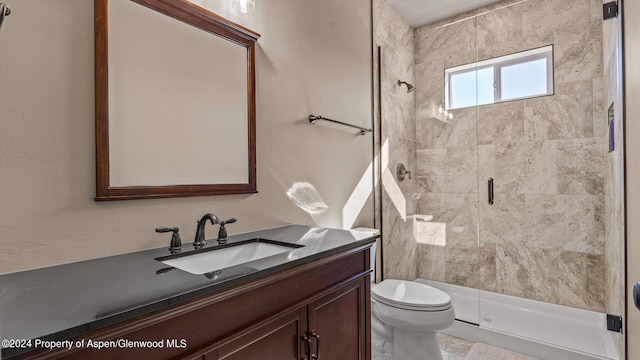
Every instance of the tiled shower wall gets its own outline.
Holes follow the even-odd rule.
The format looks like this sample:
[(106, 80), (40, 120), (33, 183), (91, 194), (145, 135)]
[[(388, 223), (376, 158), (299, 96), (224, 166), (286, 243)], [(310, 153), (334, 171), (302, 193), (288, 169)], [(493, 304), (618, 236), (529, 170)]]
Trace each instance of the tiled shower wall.
[[(625, 278), (624, 268), (625, 248), (624, 169), (623, 141), (624, 137), (622, 102), (621, 54), (622, 38), (620, 18), (608, 20), (603, 23), (604, 87), (604, 105), (606, 109), (614, 103), (614, 119), (615, 150), (607, 153), (606, 158), (605, 197), (605, 229), (606, 299), (606, 312), (611, 314), (620, 315), (624, 314), (625, 308), (624, 290)], [(618, 348), (620, 359), (624, 359), (624, 334), (612, 333)]]
[(415, 92), (407, 93), (407, 88), (398, 86), (398, 79), (414, 85), (414, 31), (398, 13), (384, 0), (373, 0), (374, 18), (374, 61), (377, 69), (377, 47), (380, 46), (380, 82), (374, 81), (377, 90), (380, 85), (381, 110), (382, 122), (376, 121), (376, 132), (380, 134), (379, 142), (381, 170), (382, 245), (384, 257), (383, 266), (384, 278), (390, 278), (412, 280), (416, 278), (417, 270), (417, 244), (412, 231), (412, 223), (408, 218), (415, 210), (413, 195), (416, 189), (416, 182), (412, 180), (399, 181), (396, 176), (397, 165), (402, 162), (415, 178), (417, 137), (415, 130)]
[[(417, 161), (417, 212), (434, 216), (433, 222), (417, 223), (417, 273), (419, 277), (542, 301), (597, 311), (605, 311), (605, 190), (606, 124), (603, 83), (602, 1), (598, 0), (510, 0), (415, 30), (415, 50)], [(443, 69), (551, 44), (554, 52), (554, 95), (443, 112), (444, 102)], [(487, 178), (495, 180), (495, 205), (487, 204)]]

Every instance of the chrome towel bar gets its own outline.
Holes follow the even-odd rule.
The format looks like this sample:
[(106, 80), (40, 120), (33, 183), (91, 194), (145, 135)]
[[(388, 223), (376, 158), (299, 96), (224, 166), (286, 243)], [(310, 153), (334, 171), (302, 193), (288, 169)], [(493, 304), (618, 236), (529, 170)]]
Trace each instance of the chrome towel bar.
[(318, 120), (323, 120), (328, 121), (347, 126), (355, 128), (360, 130), (360, 135), (364, 135), (367, 133), (372, 132), (372, 130), (370, 127), (369, 129), (350, 124), (335, 120), (334, 120), (320, 116), (313, 115), (309, 115), (309, 121), (311, 124), (315, 124)]

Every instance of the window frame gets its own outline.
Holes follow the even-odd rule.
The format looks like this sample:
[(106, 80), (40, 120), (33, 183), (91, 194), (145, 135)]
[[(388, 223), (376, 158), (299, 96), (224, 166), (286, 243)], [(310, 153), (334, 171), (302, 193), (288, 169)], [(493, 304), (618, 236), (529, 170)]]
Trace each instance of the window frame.
[[(445, 81), (445, 110), (452, 110), (475, 106), (485, 105), (550, 95), (554, 95), (554, 86), (553, 45), (549, 45), (537, 48), (468, 64), (446, 68), (444, 73)], [(501, 69), (509, 66), (531, 62), (540, 59), (546, 59), (547, 71), (547, 88), (546, 92), (527, 96), (505, 99), (502, 98), (501, 80)], [(467, 73), (472, 71), (476, 72), (493, 66), (493, 86), (494, 90), (493, 97), (493, 102), (482, 104), (478, 104), (478, 95), (476, 91), (476, 97), (475, 104), (462, 107), (451, 107), (452, 96), (451, 77), (457, 75)], [(478, 87), (476, 75), (476, 89)]]

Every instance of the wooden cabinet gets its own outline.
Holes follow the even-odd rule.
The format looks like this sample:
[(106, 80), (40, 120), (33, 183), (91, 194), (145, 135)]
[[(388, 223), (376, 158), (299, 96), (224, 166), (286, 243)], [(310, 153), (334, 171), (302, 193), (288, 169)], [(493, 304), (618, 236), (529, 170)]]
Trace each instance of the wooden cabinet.
[(205, 360), (300, 360), (307, 350), (298, 339), (302, 339), (307, 330), (307, 310), (303, 307), (287, 311), (277, 315), (265, 322), (233, 336), (227, 340), (218, 348), (205, 355)]
[[(119, 348), (56, 350), (49, 351), (37, 350), (14, 357), (18, 359), (108, 359), (131, 358), (139, 359), (266, 360), (370, 360), (370, 314), (369, 245), (318, 258), (310, 262), (269, 274), (187, 302), (102, 329), (86, 333), (74, 339), (92, 339), (96, 341), (107, 341), (120, 339), (164, 341), (165, 347), (156, 349), (142, 348)], [(185, 339), (186, 347), (167, 347), (167, 339)]]
[(352, 282), (313, 302), (309, 306), (309, 325), (310, 333), (316, 332), (320, 339), (313, 339), (316, 343), (316, 347), (321, 356), (325, 359), (356, 360), (365, 360), (366, 324), (371, 319), (366, 317), (365, 288), (368, 283), (366, 277)]
[(282, 312), (264, 322), (223, 341), (221, 346), (205, 355), (205, 360), (309, 360), (318, 359), (365, 360), (366, 330), (365, 288), (368, 277), (354, 280), (303, 306)]

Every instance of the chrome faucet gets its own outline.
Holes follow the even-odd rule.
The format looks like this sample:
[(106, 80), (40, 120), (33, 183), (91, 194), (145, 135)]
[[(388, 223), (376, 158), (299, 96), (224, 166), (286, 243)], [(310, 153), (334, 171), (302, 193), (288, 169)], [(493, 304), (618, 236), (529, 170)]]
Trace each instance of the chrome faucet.
[(206, 246), (205, 233), (204, 228), (207, 220), (211, 220), (210, 221), (212, 225), (219, 224), (219, 220), (217, 216), (211, 213), (207, 213), (209, 214), (205, 214), (197, 224), (197, 228), (195, 238), (193, 244), (196, 249), (199, 249)]

